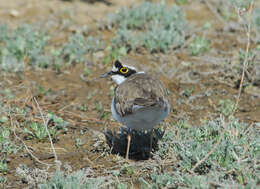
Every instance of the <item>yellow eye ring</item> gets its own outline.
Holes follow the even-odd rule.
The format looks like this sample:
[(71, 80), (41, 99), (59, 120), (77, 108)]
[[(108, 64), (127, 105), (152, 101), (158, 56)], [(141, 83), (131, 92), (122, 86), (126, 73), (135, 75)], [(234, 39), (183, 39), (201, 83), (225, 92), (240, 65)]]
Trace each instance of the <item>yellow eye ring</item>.
[(128, 68), (124, 67), (123, 66), (120, 70), (121, 73), (124, 74), (125, 74), (129, 71)]

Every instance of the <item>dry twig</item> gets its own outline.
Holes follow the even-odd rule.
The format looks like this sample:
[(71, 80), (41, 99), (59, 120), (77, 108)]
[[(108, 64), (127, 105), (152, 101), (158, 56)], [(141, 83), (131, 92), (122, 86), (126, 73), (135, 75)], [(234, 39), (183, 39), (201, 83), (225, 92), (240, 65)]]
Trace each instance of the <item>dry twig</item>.
[(35, 97), (33, 97), (34, 100), (36, 104), (38, 109), (39, 109), (41, 116), (42, 120), (43, 120), (46, 131), (48, 135), (50, 141), (51, 147), (52, 148), (55, 159), (56, 167), (57, 170), (60, 170), (60, 167), (61, 163), (62, 162), (58, 161), (58, 159), (55, 148), (54, 149), (54, 145), (50, 134), (48, 128), (48, 120), (46, 121), (44, 117), (43, 113)]
[[(246, 46), (246, 50), (245, 57), (243, 63), (243, 67), (241, 79), (239, 87), (238, 95), (236, 101), (236, 102), (233, 112), (233, 114), (236, 110), (237, 109), (241, 94), (242, 88), (243, 83), (245, 74), (246, 68), (248, 64), (248, 55), (250, 44), (251, 25), (251, 18), (253, 6), (254, 1), (251, 1), (248, 11), (248, 24), (246, 28), (247, 42)], [(240, 17), (242, 13), (241, 14), (239, 10), (238, 11), (238, 16)]]
[(13, 132), (15, 137), (20, 141), (21, 141), (24, 146), (26, 150), (30, 155), (33, 159), (39, 163), (48, 167), (47, 169), (53, 165), (51, 164), (45, 163), (39, 160), (29, 149), (24, 141), (19, 137), (18, 136), (16, 133), (16, 127), (14, 123), (13, 124), (13, 119), (11, 114), (10, 111), (10, 107), (9, 109), (9, 114), (12, 130)]

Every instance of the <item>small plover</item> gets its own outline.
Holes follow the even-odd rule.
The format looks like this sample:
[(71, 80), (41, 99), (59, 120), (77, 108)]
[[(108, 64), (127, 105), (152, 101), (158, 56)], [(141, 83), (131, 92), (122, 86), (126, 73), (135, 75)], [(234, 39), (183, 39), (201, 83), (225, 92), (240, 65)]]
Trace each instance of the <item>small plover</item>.
[[(166, 118), (170, 111), (170, 103), (168, 98), (168, 94), (167, 90), (164, 85), (160, 80), (155, 77), (144, 72), (137, 72), (136, 68), (131, 66), (123, 65), (118, 59), (114, 63), (112, 70), (100, 76), (103, 78), (110, 76), (117, 85), (115, 89), (115, 94), (112, 101), (111, 108), (113, 118), (126, 126), (130, 129), (139, 130), (151, 130), (150, 141), (150, 154), (152, 147), (153, 128)], [(128, 159), (131, 137), (131, 132), (128, 132), (127, 140), (128, 138), (126, 153), (126, 159)]]

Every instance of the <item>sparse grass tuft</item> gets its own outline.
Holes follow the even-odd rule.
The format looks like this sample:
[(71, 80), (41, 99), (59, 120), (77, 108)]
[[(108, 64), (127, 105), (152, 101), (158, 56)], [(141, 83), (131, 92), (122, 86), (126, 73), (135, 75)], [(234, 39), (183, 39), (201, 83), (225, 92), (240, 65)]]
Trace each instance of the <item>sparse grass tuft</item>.
[(136, 49), (141, 47), (145, 48), (151, 52), (165, 52), (169, 49), (183, 44), (185, 35), (185, 31), (187, 23), (184, 15), (179, 7), (175, 5), (169, 7), (163, 3), (155, 3), (145, 2), (136, 7), (132, 8), (125, 8), (121, 9), (118, 13), (110, 16), (109, 19), (109, 23), (113, 26), (117, 28), (116, 34), (112, 41), (113, 47), (120, 47), (124, 46), (128, 49)]

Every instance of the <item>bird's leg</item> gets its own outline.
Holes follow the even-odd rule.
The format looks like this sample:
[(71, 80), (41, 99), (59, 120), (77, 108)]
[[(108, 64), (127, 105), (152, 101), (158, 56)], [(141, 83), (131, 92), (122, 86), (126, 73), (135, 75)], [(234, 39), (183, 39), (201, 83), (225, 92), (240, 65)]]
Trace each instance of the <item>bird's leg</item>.
[(128, 130), (127, 141), (127, 145), (126, 154), (126, 158), (125, 156), (126, 160), (128, 160), (129, 152), (131, 140), (131, 131)]
[(149, 158), (151, 158), (151, 154), (152, 148), (153, 137), (154, 129), (152, 129), (150, 135), (150, 147), (149, 154)]

